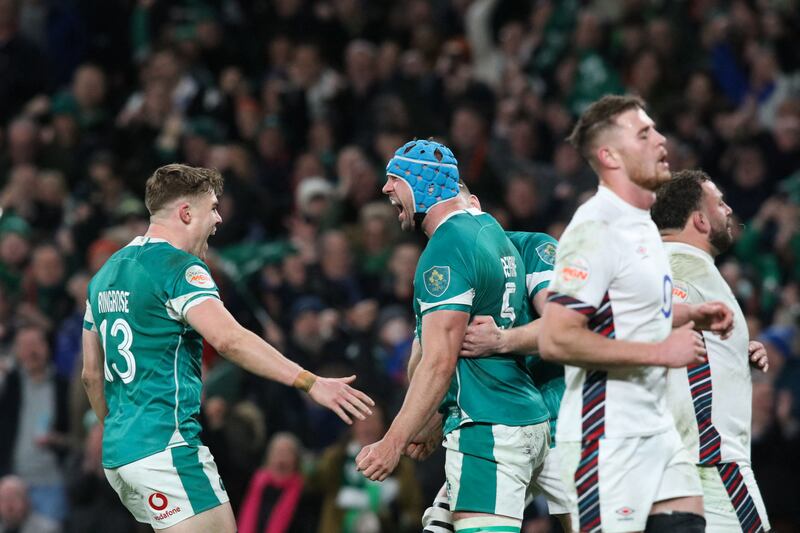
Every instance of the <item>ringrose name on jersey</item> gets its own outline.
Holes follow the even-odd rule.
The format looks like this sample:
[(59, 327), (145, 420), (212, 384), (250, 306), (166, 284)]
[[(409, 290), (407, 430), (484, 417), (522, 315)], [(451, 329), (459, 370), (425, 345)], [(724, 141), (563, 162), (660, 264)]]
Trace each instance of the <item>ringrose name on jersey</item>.
[(98, 292), (98, 308), (101, 313), (122, 312), (129, 313), (128, 298), (130, 291), (109, 290)]

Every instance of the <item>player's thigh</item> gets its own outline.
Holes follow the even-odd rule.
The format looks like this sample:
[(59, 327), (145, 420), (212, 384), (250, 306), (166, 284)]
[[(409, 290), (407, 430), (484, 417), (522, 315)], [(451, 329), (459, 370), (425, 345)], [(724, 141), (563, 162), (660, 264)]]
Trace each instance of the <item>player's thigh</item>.
[(236, 523), (229, 501), (222, 504), (197, 514), (182, 521), (173, 526), (160, 530), (166, 533), (236, 533)]
[(652, 512), (672, 511), (691, 512), (702, 515), (702, 503), (701, 498), (703, 493), (698, 472), (691, 455), (684, 445), (678, 433), (673, 427), (666, 432), (647, 438), (653, 452), (666, 455), (669, 459), (664, 469), (654, 503), (661, 503)]
[(606, 438), (586, 443), (572, 442), (559, 443), (559, 451), (573, 529), (610, 532), (625, 532), (644, 531), (648, 515), (657, 495), (663, 473), (671, 457), (669, 450), (665, 450), (661, 439), (650, 437)]
[(195, 447), (181, 446), (157, 453), (121, 467), (106, 471), (107, 477), (125, 505), (139, 522), (149, 523), (154, 529), (165, 529), (227, 502), (228, 498), (212, 456), (205, 446)]
[(446, 458), (445, 471), (451, 508), (453, 512), (471, 512), (522, 518), (527, 488), (535, 468), (542, 463), (547, 452), (548, 430), (546, 423), (530, 426), (514, 427), (484, 424), (471, 424), (453, 431), (445, 437)]
[[(769, 531), (770, 527), (761, 495), (749, 465), (721, 464), (715, 466), (698, 468), (704, 495), (703, 499), (706, 522), (706, 531), (710, 533), (721, 533), (729, 531), (748, 530), (757, 531), (759, 524), (764, 531)], [(738, 507), (733, 507), (735, 501)]]
[(543, 463), (534, 473), (529, 492), (532, 496), (543, 495), (547, 502), (549, 514), (554, 515), (568, 514), (570, 511), (570, 499), (562, 475), (562, 467), (559, 447), (550, 448), (550, 449)]

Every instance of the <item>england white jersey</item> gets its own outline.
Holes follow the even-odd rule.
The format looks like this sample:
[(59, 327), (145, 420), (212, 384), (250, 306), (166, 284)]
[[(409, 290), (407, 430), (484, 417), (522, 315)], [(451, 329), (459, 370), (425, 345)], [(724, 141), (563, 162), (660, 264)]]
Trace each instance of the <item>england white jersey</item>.
[(734, 328), (731, 336), (725, 340), (708, 332), (703, 332), (709, 362), (670, 370), (668, 376), (668, 393), (669, 405), (684, 444), (692, 453), (697, 464), (706, 465), (734, 462), (750, 462), (752, 388), (748, 353), (749, 335), (745, 318), (731, 290), (719, 272), (709, 254), (691, 245), (680, 243), (665, 243), (674, 276), (674, 298), (676, 302), (696, 304), (714, 300), (723, 302), (734, 311)]
[[(662, 341), (669, 335), (672, 327), (672, 281), (668, 260), (656, 227), (648, 211), (631, 206), (606, 187), (600, 186), (597, 194), (578, 209), (560, 240), (549, 300), (566, 306), (587, 316), (589, 329), (611, 338), (652, 343)], [(561, 406), (556, 441), (590, 441), (604, 436), (610, 438), (651, 435), (663, 432), (674, 425), (665, 403), (666, 387), (666, 368), (645, 366), (590, 370), (566, 365), (566, 389)]]

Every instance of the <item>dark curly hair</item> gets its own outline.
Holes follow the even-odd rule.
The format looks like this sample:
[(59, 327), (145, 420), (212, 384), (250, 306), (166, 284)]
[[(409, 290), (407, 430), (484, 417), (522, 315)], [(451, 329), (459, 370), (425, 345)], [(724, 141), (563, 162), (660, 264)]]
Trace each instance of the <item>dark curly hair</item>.
[(672, 179), (661, 186), (656, 192), (656, 201), (651, 209), (651, 216), (659, 230), (682, 230), (692, 212), (700, 209), (703, 196), (702, 184), (707, 181), (711, 181), (710, 176), (701, 170), (683, 170), (673, 174)]

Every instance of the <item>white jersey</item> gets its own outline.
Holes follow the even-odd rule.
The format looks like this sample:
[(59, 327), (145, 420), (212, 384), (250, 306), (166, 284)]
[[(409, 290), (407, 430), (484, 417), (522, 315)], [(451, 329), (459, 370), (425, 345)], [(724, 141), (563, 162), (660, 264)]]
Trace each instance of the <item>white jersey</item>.
[(730, 338), (722, 340), (718, 335), (703, 332), (709, 362), (670, 371), (668, 375), (668, 391), (669, 405), (684, 444), (692, 453), (697, 464), (706, 465), (734, 462), (750, 462), (752, 388), (748, 354), (749, 336), (745, 318), (731, 290), (715, 266), (711, 256), (696, 247), (681, 243), (665, 243), (674, 276), (674, 301), (696, 304), (714, 300), (723, 302), (734, 311), (734, 328)]
[[(609, 189), (601, 185), (597, 194), (578, 209), (560, 240), (549, 301), (559, 303), (588, 316), (590, 329), (612, 338), (652, 343), (664, 340), (670, 333), (672, 326), (672, 281), (668, 260), (656, 227), (647, 211), (628, 204)], [(557, 429), (557, 442), (594, 440), (604, 436), (610, 438), (653, 435), (668, 430), (674, 424), (665, 404), (666, 367), (639, 366), (593, 371), (566, 365), (566, 390), (562, 401)]]

